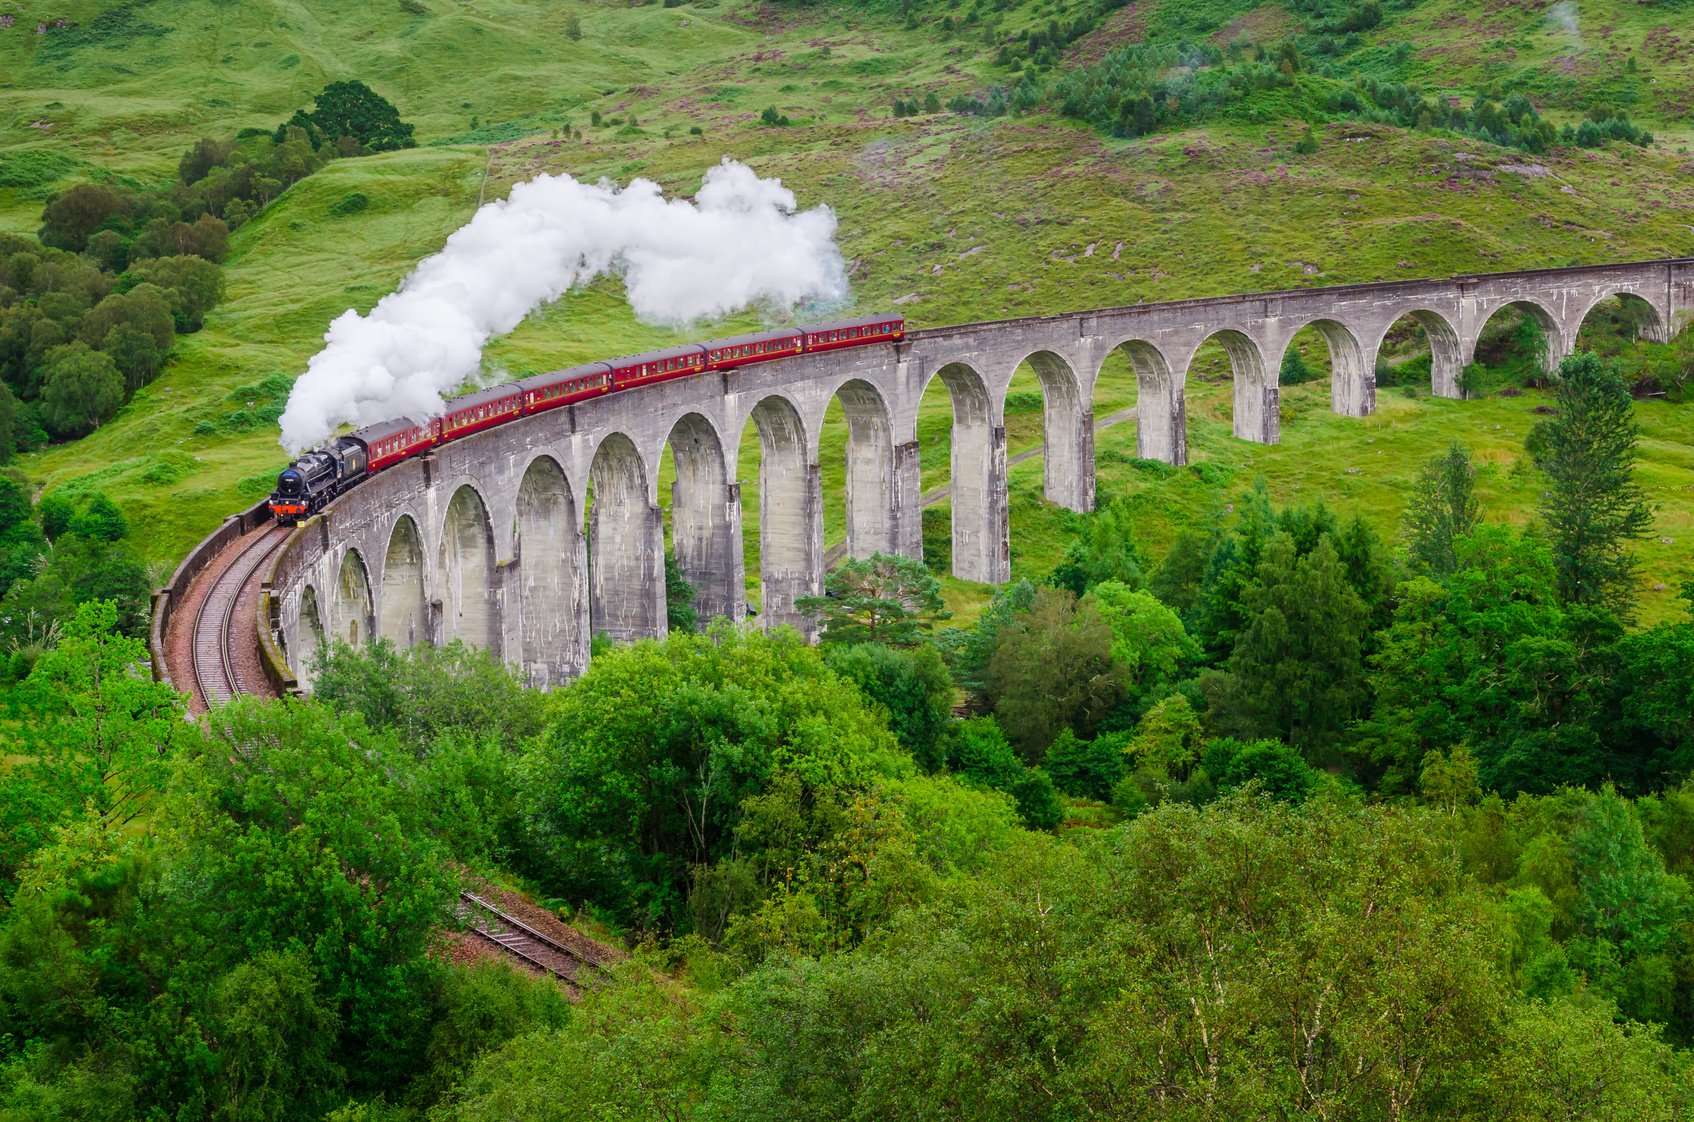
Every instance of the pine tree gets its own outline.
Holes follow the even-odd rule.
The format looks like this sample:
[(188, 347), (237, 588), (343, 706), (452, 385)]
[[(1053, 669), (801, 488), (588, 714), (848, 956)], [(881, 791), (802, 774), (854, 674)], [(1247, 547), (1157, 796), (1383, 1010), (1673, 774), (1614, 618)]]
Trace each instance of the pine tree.
[(1293, 386), (1311, 382), (1315, 376), (1296, 346), (1290, 345), (1284, 353), (1279, 370), (1279, 384), (1285, 386)]
[(1589, 353), (1564, 359), (1555, 383), (1556, 416), (1533, 427), (1526, 448), (1547, 478), (1540, 511), (1548, 532), (1555, 566), (1558, 593), (1564, 602), (1601, 606), (1627, 618), (1633, 611), (1635, 558), (1627, 543), (1648, 534), (1654, 515), (1633, 475), (1639, 428), (1634, 418), (1632, 399), (1616, 367)]
[(1327, 534), (1308, 555), (1298, 557), (1292, 537), (1280, 532), (1268, 542), (1241, 601), (1246, 621), (1223, 672), (1201, 679), (1212, 699), (1212, 715), (1220, 732), (1247, 737), (1274, 736), (1302, 749), (1328, 746), (1345, 729), (1367, 698), (1363, 651), (1368, 609), (1353, 587)]
[(901, 556), (877, 553), (866, 559), (850, 559), (828, 573), (823, 595), (799, 597), (794, 604), (798, 611), (818, 618), (821, 630), (820, 638), (825, 644), (874, 642), (893, 647), (910, 647), (919, 644), (938, 621), (948, 618), (938, 580), (918, 561)]
[(1455, 541), (1473, 532), (1480, 518), (1480, 504), (1474, 493), (1475, 470), (1463, 445), (1455, 439), (1445, 454), (1428, 462), (1420, 475), (1407, 508), (1404, 522), (1409, 557), (1413, 563), (1439, 579), (1451, 575), (1457, 568)]

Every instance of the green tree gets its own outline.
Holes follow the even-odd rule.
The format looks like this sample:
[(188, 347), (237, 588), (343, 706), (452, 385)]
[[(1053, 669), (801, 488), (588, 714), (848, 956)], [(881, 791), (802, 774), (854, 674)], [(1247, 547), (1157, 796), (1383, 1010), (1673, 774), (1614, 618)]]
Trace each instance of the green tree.
[(1267, 544), (1251, 585), (1242, 594), (1247, 623), (1223, 671), (1203, 678), (1220, 730), (1252, 737), (1274, 736), (1306, 751), (1333, 745), (1368, 697), (1363, 654), (1367, 608), (1349, 583), (1327, 535), (1308, 556), (1296, 558), (1293, 538), (1281, 532)]
[[(294, 976), (271, 1031), (301, 1032), (288, 1010), (340, 1023), (332, 1054), (355, 1088), (391, 1088), (411, 1072), (428, 1030), (428, 1001), (437, 969), (427, 953), (454, 900), (454, 882), (441, 853), (419, 821), (420, 809), (407, 788), (408, 760), (386, 738), (319, 705), (295, 702), (265, 704), (242, 698), (213, 712), (205, 739), (190, 741), (177, 769), (159, 827), (170, 844), (173, 873), (157, 904), (165, 929), (188, 960), (175, 968), (188, 986), (198, 973), (267, 953), (299, 953), (310, 967), (324, 1011), (308, 1014), (303, 980)], [(254, 1043), (254, 1065), (278, 1062), (260, 1036)]]
[(1305, 361), (1297, 346), (1289, 345), (1285, 351), (1280, 366), (1278, 380), (1280, 386), (1295, 386), (1304, 384), (1313, 380), (1315, 375)]
[(79, 334), (83, 341), (98, 349), (109, 349), (109, 338), (115, 330), (127, 327), (138, 331), (150, 338), (159, 354), (167, 353), (174, 341), (174, 328), (170, 301), (166, 292), (156, 284), (143, 283), (123, 293), (111, 293), (89, 310), (82, 320)]
[(1028, 610), (1018, 614), (1002, 632), (988, 669), (988, 695), (1000, 725), (1025, 759), (1036, 764), (1059, 732), (1066, 729), (1088, 738), (1125, 695), (1129, 676), (1111, 654), (1114, 634), (1095, 608), (1062, 589), (1041, 588)]
[(1486, 1081), (1479, 1090), (1478, 1116), (1502, 1119), (1669, 1119), (1687, 1117), (1694, 1108), (1694, 1074), (1686, 1057), (1661, 1040), (1648, 1025), (1615, 1021), (1605, 1003), (1566, 999), (1513, 1003), (1501, 1034), (1499, 1050), (1486, 1067)]
[(223, 1098), (221, 1117), (242, 1122), (270, 1122), (301, 1117), (307, 1103), (322, 1110), (331, 1105), (341, 1074), (332, 1059), (340, 1025), (334, 1007), (319, 993), (314, 965), (299, 949), (263, 952), (219, 978), (213, 1002)]
[(113, 501), (102, 493), (96, 493), (89, 501), (87, 506), (72, 520), (69, 530), (90, 539), (113, 544), (127, 537), (129, 530), (127, 519)]
[[(1694, 774), (1694, 621), (1667, 622), (1625, 635), (1615, 648), (1617, 675), (1607, 728), (1615, 753), (1626, 748), (1634, 760), (1630, 770), (1643, 779)], [(1638, 790), (1650, 785), (1634, 778), (1630, 785)]]
[(1178, 614), (1148, 592), (1136, 590), (1114, 580), (1097, 584), (1086, 598), (1113, 631), (1112, 656), (1127, 672), (1127, 702), (1138, 715), (1174, 688), (1200, 656), (1199, 648), (1188, 635)]
[(120, 324), (112, 329), (104, 338), (101, 349), (112, 359), (114, 365), (122, 376), (126, 396), (131, 396), (143, 386), (147, 385), (157, 376), (164, 362), (164, 353), (158, 347), (150, 334), (129, 324)]
[(847, 559), (826, 575), (823, 595), (796, 598), (795, 609), (820, 620), (820, 641), (826, 644), (880, 643), (892, 647), (917, 646), (937, 622), (950, 617), (940, 593), (939, 582), (920, 561), (896, 555), (877, 553), (866, 559)]
[(163, 290), (170, 302), (176, 329), (180, 334), (199, 330), (204, 325), (204, 317), (222, 299), (224, 292), (224, 278), (218, 265), (199, 256), (180, 255), (162, 257), (134, 263), (125, 274), (124, 283), (139, 286), (150, 283)]
[(614, 1119), (680, 1119), (704, 1116), (708, 1082), (726, 1058), (709, 1023), (702, 1018), (694, 995), (688, 988), (655, 984), (651, 978), (633, 976), (589, 993), (568, 1022), (559, 1029), (512, 1041), (490, 1055), (431, 1117), (436, 1122), (477, 1122), (492, 1118), (521, 1118), (529, 1122), (610, 1122)]
[(1192, 530), (1184, 529), (1179, 531), (1169, 550), (1148, 581), (1148, 589), (1161, 601), (1186, 619), (1195, 605), (1204, 576), (1210, 547), (1205, 538)]
[(1649, 533), (1654, 515), (1633, 475), (1639, 431), (1630, 394), (1615, 366), (1588, 353), (1564, 359), (1554, 385), (1557, 414), (1552, 419), (1536, 423), (1527, 440), (1529, 451), (1548, 480), (1540, 508), (1552, 550), (1559, 596), (1567, 603), (1603, 606), (1626, 618), (1633, 609), (1635, 560), (1628, 543)]
[(66, 438), (80, 436), (92, 431), (110, 419), (124, 400), (124, 379), (111, 357), (80, 342), (73, 342), (53, 349), (48, 353), (41, 391), (41, 409), (43, 420), (55, 435)]
[(500, 961), (482, 961), (448, 974), (436, 1005), (438, 1013), (427, 1044), (428, 1070), (413, 1086), (408, 1097), (415, 1101), (440, 1100), (469, 1074), (480, 1056), (495, 1051), (514, 1038), (536, 1032), (560, 1029), (570, 1021), (570, 1002), (560, 987)]
[(1237, 500), (1232, 524), (1216, 537), (1206, 561), (1197, 597), (1187, 628), (1211, 661), (1227, 660), (1245, 623), (1242, 597), (1259, 564), (1261, 552), (1277, 528), (1277, 518), (1262, 480)]
[(1054, 830), (1063, 822), (1063, 806), (1052, 778), (1042, 768), (1027, 768), (1014, 783), (1009, 792), (1015, 800), (1020, 818), (1032, 830)]
[(1444, 456), (1431, 460), (1420, 473), (1407, 507), (1404, 522), (1408, 551), (1414, 564), (1439, 579), (1449, 577), (1458, 566), (1455, 542), (1473, 532), (1480, 519), (1480, 503), (1474, 493), (1475, 470), (1463, 445), (1455, 439)]
[(1484, 525), (1457, 545), (1458, 567), (1445, 586), (1417, 577), (1399, 587), (1400, 604), (1371, 657), (1374, 704), (1371, 717), (1358, 728), (1354, 744), (1387, 789), (1414, 790), (1425, 755), (1464, 742), (1476, 754), (1482, 786), (1507, 792), (1549, 790), (1560, 784), (1590, 785), (1610, 776), (1633, 785), (1647, 777), (1627, 755), (1608, 755), (1600, 736), (1602, 707), (1616, 679), (1611, 652), (1618, 626), (1590, 612), (1568, 612), (1558, 604), (1552, 560), (1545, 545), (1531, 535), (1520, 536), (1503, 527)]
[(699, 625), (698, 614), (694, 606), (697, 589), (686, 577), (673, 551), (666, 550), (665, 559), (665, 578), (667, 625), (670, 631), (696, 631)]
[(104, 830), (121, 831), (148, 809), (150, 799), (165, 785), (173, 752), (187, 736), (179, 694), (152, 679), (145, 642), (118, 634), (118, 610), (112, 602), (83, 603), (66, 626), (62, 640), (38, 660), (19, 692), (22, 720), (6, 733), (7, 752), (23, 761), (10, 769), (5, 780), (14, 793), (4, 801), (8, 806), (2, 865), (10, 878), (24, 858), (45, 842), (56, 825), (87, 814)]
[(1318, 782), (1318, 773), (1307, 764), (1298, 750), (1278, 740), (1262, 739), (1245, 743), (1226, 738), (1209, 742), (1201, 753), (1202, 766), (1220, 791), (1227, 791), (1256, 781), (1268, 796), (1287, 802), (1300, 802), (1314, 790)]
[(446, 736), (473, 742), (491, 741), (510, 753), (544, 729), (545, 695), (526, 689), (518, 671), (494, 655), (456, 641), (440, 647), (424, 644), (402, 648), (384, 638), (357, 651), (342, 643), (324, 647), (314, 679), (314, 698), (343, 714), (357, 714), (371, 729), (394, 732), (401, 744), (419, 755)]
[(970, 629), (950, 628), (942, 630), (937, 639), (955, 679), (977, 705), (988, 705), (988, 669), (1003, 632), (1015, 617), (1033, 604), (1037, 587), (1026, 579), (1020, 579), (998, 590)]
[(1688, 883), (1666, 872), (1663, 858), (1647, 844), (1639, 818), (1630, 803), (1608, 786), (1588, 804), (1581, 827), (1570, 839), (1579, 892), (1575, 918), (1583, 930), (1616, 946), (1625, 961), (1659, 952), (1673, 936), (1677, 924), (1689, 916), (1690, 906)]
[(368, 151), (379, 152), (416, 147), (412, 125), (402, 122), (396, 107), (360, 80), (345, 80), (331, 83), (315, 96), (313, 111), (298, 110), (291, 119), (277, 130), (274, 141), (281, 144), (290, 126), (304, 128), (317, 145), (349, 135)]
[(948, 743), (948, 767), (965, 780), (998, 790), (1009, 790), (1022, 774), (1025, 766), (993, 717), (974, 717), (958, 722)]
[(825, 651), (825, 663), (832, 671), (855, 684), (866, 698), (886, 711), (890, 730), (926, 771), (935, 771), (943, 764), (941, 740), (951, 721), (956, 688), (939, 653), (931, 645), (901, 650), (876, 644), (861, 644), (848, 647), (836, 646)]
[[(35, 506), (42, 530), (48, 540), (55, 540), (64, 533), (70, 530), (77, 513), (75, 506), (60, 490), (42, 496)], [(5, 528), (9, 528), (16, 520), (9, 518), (0, 518)], [(4, 488), (6, 484), (0, 484), (0, 488)]]
[(1068, 544), (1064, 558), (1054, 570), (1048, 583), (1081, 597), (1101, 582), (1114, 581), (1137, 590), (1144, 584), (1145, 556), (1134, 540), (1128, 504), (1112, 503), (1087, 518), (1080, 533)]
[(126, 221), (137, 200), (119, 189), (100, 184), (78, 183), (55, 194), (49, 199), (43, 212), (43, 224), (38, 235), (43, 245), (78, 253), (84, 249), (91, 234), (109, 220)]
[[(555, 894), (594, 901), (628, 920), (666, 928), (684, 922), (695, 869), (755, 848), (737, 841), (745, 800), (769, 791), (784, 776), (792, 777), (794, 807), (833, 806), (905, 757), (853, 686), (827, 670), (819, 654), (791, 632), (770, 636), (743, 634), (721, 627), (705, 635), (675, 633), (661, 643), (641, 643), (598, 654), (582, 677), (558, 698), (553, 725), (527, 757), (524, 788), (533, 833), (529, 858)], [(813, 828), (802, 820), (783, 828), (793, 837)]]
[(1124, 775), (1127, 762), (1121, 738), (1104, 735), (1087, 741), (1078, 738), (1068, 729), (1063, 729), (1047, 749), (1043, 767), (1059, 790), (1073, 797), (1104, 800), (1108, 798), (1113, 788)]

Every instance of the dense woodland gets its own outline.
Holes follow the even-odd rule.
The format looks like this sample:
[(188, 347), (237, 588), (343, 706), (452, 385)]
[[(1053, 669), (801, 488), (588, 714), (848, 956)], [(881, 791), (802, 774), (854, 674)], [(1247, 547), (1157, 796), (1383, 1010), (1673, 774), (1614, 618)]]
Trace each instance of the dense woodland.
[[(1694, 1092), (1694, 616), (1632, 629), (1632, 552), (1651, 516), (1631, 475), (1636, 435), (1630, 393), (1612, 366), (1585, 354), (1552, 375), (1555, 407), (1526, 442), (1547, 490), (1541, 518), (1521, 531), (1488, 521), (1462, 446), (1427, 465), (1396, 543), (1323, 506), (1279, 509), (1252, 489), (1154, 562), (1118, 506), (1099, 511), (1046, 581), (1009, 586), (972, 627), (951, 627), (924, 566), (892, 556), (843, 563), (813, 600), (822, 642), (714, 625), (624, 647), (601, 643), (585, 676), (550, 695), (523, 688), (507, 668), (463, 648), (323, 652), (313, 701), (232, 704), (202, 727), (181, 720), (181, 700), (135, 669), (146, 656), (109, 603), (87, 602), (16, 689), (0, 821), (0, 1118), (408, 1119), (729, 1117), (1230, 1118), (1307, 1114), (1346, 1118), (1686, 1117)], [(580, 1002), (501, 964), (450, 966), (440, 951), (461, 876), (504, 877), (637, 954)], [(60, 534), (95, 535), (93, 506)]]

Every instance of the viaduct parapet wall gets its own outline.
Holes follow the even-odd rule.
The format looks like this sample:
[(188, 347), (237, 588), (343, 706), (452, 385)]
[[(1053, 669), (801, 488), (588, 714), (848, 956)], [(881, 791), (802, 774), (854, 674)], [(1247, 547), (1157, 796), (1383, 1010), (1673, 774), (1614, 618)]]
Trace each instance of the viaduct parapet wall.
[(1624, 296), (1646, 337), (1665, 342), (1694, 318), (1694, 258), (1663, 261), (1345, 286), (1158, 303), (910, 332), (903, 343), (806, 355), (622, 392), (528, 418), (446, 445), (359, 485), (292, 537), (269, 576), (272, 634), (304, 681), (312, 650), (329, 635), (360, 645), (378, 634), (401, 644), (465, 640), (520, 665), (533, 685), (559, 684), (585, 668), (592, 634), (625, 640), (665, 634), (664, 519), (658, 487), (661, 456), (670, 447), (676, 476), (671, 493), (671, 547), (696, 592), (699, 615), (746, 618), (741, 496), (735, 454), (750, 426), (760, 442), (758, 557), (763, 623), (808, 627), (793, 602), (820, 590), (825, 569), (819, 444), (826, 410), (839, 399), (847, 416), (846, 537), (850, 556), (887, 552), (922, 557), (917, 416), (925, 389), (939, 377), (952, 402), (952, 564), (959, 578), (999, 584), (1010, 577), (1004, 403), (1013, 374), (1026, 360), (1038, 375), (1045, 402), (1045, 497), (1082, 512), (1094, 507), (1093, 397), (1103, 363), (1124, 350), (1137, 374), (1137, 455), (1178, 465), (1187, 462), (1184, 392), (1189, 365), (1204, 342), (1219, 340), (1232, 366), (1234, 435), (1267, 445), (1280, 439), (1278, 369), (1294, 334), (1314, 325), (1327, 341), (1332, 362), (1331, 408), (1352, 417), (1375, 409), (1375, 356), (1391, 326), (1408, 315), (1422, 325), (1432, 348), (1432, 393), (1455, 398), (1485, 324), (1504, 307), (1525, 309), (1542, 326), (1550, 364), (1572, 352), (1584, 317), (1605, 299)]

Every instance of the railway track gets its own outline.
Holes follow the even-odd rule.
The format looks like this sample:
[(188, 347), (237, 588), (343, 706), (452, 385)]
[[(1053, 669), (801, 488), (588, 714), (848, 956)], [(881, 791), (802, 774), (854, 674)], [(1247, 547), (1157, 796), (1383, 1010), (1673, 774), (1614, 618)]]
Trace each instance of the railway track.
[(506, 913), (473, 892), (461, 892), (457, 909), (468, 933), (499, 948), (505, 954), (558, 979), (575, 993), (601, 975), (607, 963), (604, 956), (585, 949), (570, 947)]
[(286, 526), (275, 526), (261, 534), (256, 535), (216, 577), (196, 608), (192, 631), (192, 664), (195, 687), (207, 709), (227, 701), (244, 690), (236, 672), (232, 644), (238, 637), (234, 635), (233, 620), (243, 592), (260, 568), (285, 542), (291, 530)]

